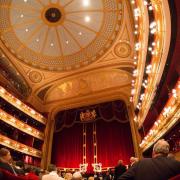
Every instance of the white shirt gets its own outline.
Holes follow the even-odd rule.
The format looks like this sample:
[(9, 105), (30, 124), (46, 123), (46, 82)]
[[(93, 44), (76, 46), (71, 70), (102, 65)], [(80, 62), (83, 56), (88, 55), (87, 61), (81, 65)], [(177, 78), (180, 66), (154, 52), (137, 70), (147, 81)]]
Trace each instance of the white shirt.
[(57, 171), (53, 171), (49, 173), (50, 174), (44, 175), (42, 176), (42, 180), (64, 180), (64, 178), (57, 176), (59, 175), (55, 172)]

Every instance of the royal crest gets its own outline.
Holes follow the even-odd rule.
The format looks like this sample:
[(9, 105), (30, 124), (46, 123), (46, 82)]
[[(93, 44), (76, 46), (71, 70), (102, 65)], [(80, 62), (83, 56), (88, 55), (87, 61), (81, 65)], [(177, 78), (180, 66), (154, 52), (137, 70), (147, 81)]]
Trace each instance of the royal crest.
[(89, 111), (91, 110), (86, 110), (86, 112), (81, 112), (80, 115), (80, 120), (84, 122), (86, 121), (90, 121), (95, 120), (96, 116), (96, 111), (95, 110)]

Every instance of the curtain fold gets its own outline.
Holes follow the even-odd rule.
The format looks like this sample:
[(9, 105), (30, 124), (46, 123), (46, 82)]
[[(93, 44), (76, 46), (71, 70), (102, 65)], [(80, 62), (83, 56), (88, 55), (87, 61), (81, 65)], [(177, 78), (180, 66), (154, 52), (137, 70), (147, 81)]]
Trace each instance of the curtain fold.
[(59, 167), (75, 168), (79, 168), (79, 164), (83, 162), (83, 135), (83, 128), (82, 124), (75, 124), (74, 126), (69, 128), (65, 128), (61, 131), (57, 133), (54, 134), (53, 142), (52, 157), (52, 163), (56, 164)]
[(97, 155), (98, 163), (102, 163), (103, 168), (104, 167), (114, 167), (117, 163), (117, 161), (121, 159), (123, 160), (125, 164), (129, 164), (129, 158), (134, 155), (132, 138), (131, 133), (130, 125), (129, 123), (123, 124), (125, 123), (120, 123), (116, 121), (109, 122), (105, 122), (101, 120), (100, 120), (96, 122), (97, 136)]

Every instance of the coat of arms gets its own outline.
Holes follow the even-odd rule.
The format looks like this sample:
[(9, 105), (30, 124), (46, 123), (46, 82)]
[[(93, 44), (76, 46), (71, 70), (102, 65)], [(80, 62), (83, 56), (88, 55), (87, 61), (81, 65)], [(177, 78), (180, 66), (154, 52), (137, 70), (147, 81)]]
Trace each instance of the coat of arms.
[(86, 110), (86, 112), (81, 112), (80, 115), (80, 120), (85, 122), (86, 121), (91, 121), (95, 119), (96, 117), (96, 111), (95, 110), (89, 111), (91, 110)]

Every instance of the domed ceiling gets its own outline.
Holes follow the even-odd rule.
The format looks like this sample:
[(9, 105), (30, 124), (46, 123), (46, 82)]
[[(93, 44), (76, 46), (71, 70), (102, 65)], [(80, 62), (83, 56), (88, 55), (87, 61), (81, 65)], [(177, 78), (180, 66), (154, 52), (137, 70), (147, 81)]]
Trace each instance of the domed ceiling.
[[(134, 61), (136, 37), (134, 33), (134, 20), (130, 1), (124, 0), (0, 0), (0, 59), (8, 60), (14, 69), (13, 78), (23, 80), (18, 88), (24, 89), (25, 84), (29, 89), (23, 94), (15, 85), (14, 92), (18, 92), (17, 96), (22, 97), (23, 95), (24, 100), (42, 112), (56, 112), (56, 107), (67, 108), (84, 106), (120, 99), (129, 103), (129, 98), (131, 91), (132, 72), (135, 66)], [(5, 67), (7, 74), (11, 74), (11, 70)], [(1, 72), (0, 77), (0, 83), (3, 82), (3, 75)], [(7, 83), (12, 84), (10, 80), (6, 78)]]
[(0, 2), (1, 9), (0, 10), (0, 23), (1, 39), (5, 45), (16, 57), (20, 61), (37, 68), (54, 71), (63, 71), (76, 69), (89, 64), (100, 58), (112, 45), (116, 39), (121, 27), (122, 15), (122, 2), (115, 0), (35, 0), (5, 0)]

